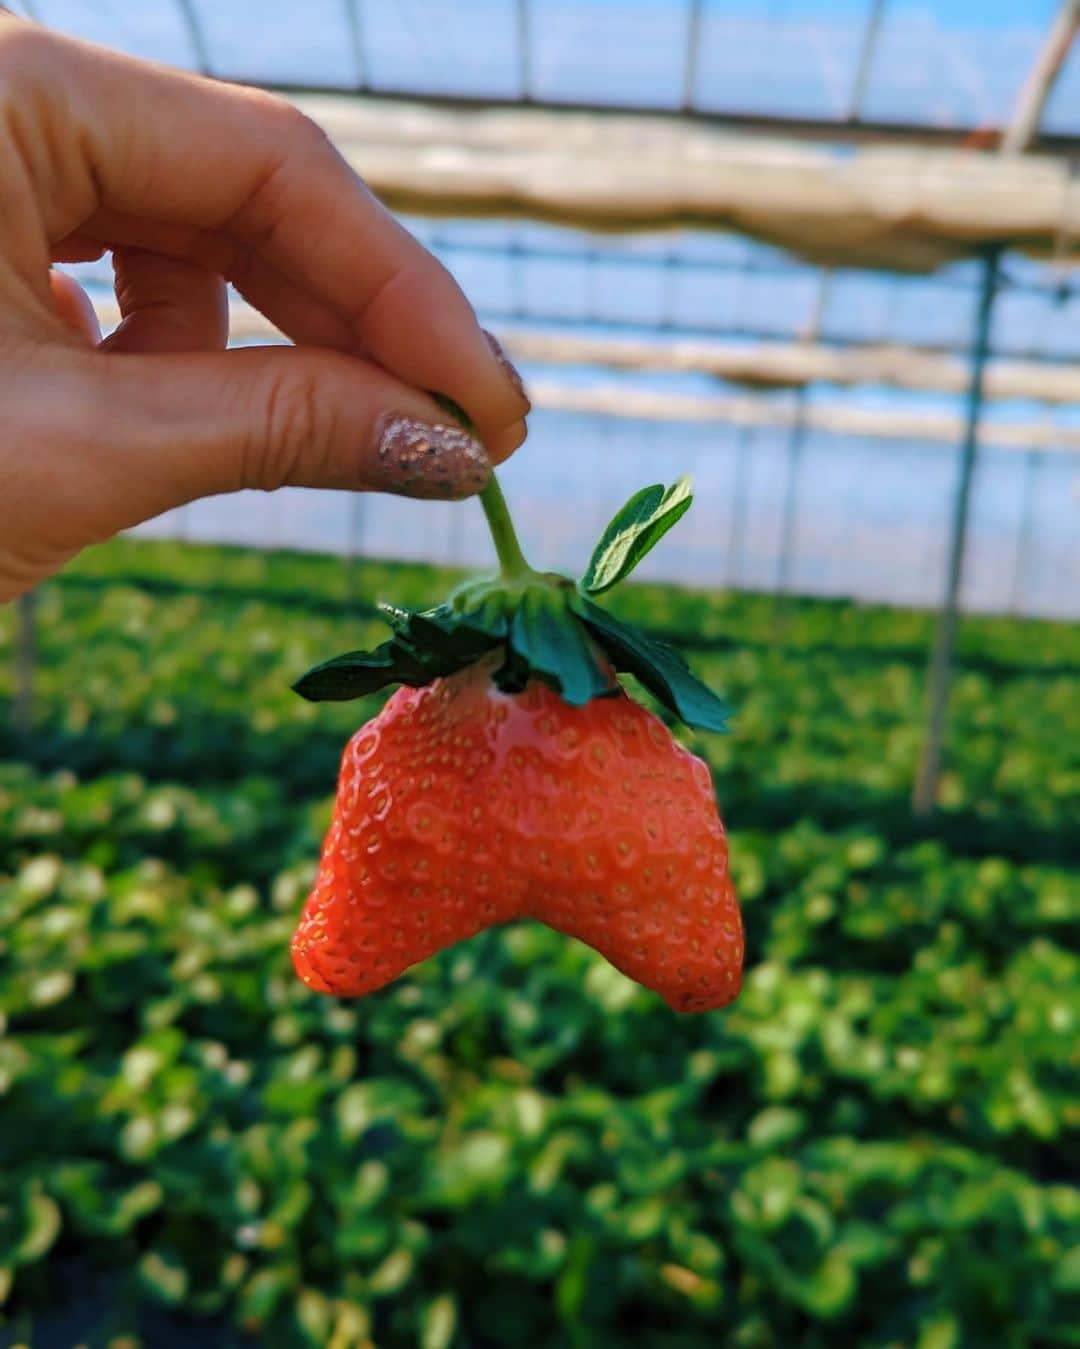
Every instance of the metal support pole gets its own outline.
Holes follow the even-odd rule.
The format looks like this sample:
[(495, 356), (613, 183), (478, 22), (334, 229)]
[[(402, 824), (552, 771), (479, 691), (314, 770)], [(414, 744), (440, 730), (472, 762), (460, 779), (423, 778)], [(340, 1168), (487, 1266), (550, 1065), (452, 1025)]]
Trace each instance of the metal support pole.
[(847, 112), (847, 121), (855, 123), (859, 118), (869, 81), (886, 6), (886, 0), (871, 0), (852, 86)]
[(345, 16), (357, 72), (357, 92), (363, 92), (370, 86), (370, 82), (362, 13), (362, 0), (345, 0)]
[(806, 390), (804, 386), (796, 393), (796, 409), (791, 428), (788, 446), (788, 472), (782, 509), (780, 543), (775, 588), (778, 595), (785, 595), (789, 590), (794, 534), (798, 504), (798, 492), (802, 451), (806, 428)]
[(209, 51), (200, 19), (192, 0), (176, 0), (184, 25), (196, 59), (197, 68), (200, 74), (209, 75), (211, 71)]
[(734, 480), (732, 490), (731, 530), (729, 535), (726, 584), (728, 589), (737, 589), (741, 571), (745, 529), (748, 512), (748, 492), (747, 477), (749, 470), (749, 451), (753, 431), (751, 427), (745, 426), (740, 429), (735, 449)]
[(350, 603), (356, 601), (360, 592), (360, 573), (362, 564), (367, 508), (366, 494), (359, 492), (349, 493), (345, 571), (346, 577), (346, 598)]
[(689, 7), (684, 67), (682, 107), (684, 112), (690, 113), (694, 110), (698, 75), (704, 0), (689, 0)]
[(519, 90), (522, 101), (531, 103), (533, 96), (533, 66), (531, 44), (531, 31), (529, 9), (529, 0), (517, 0), (517, 22)]
[[(782, 511), (781, 534), (776, 584), (777, 594), (784, 595), (789, 591), (793, 546), (793, 539), (796, 523), (802, 451), (807, 429), (808, 385), (799, 386), (795, 399), (795, 411), (789, 439), (789, 455), (788, 474)], [(805, 342), (815, 342), (819, 340), (832, 287), (833, 273), (831, 268), (825, 268), (821, 272), (812, 307), (801, 336)]]
[(1014, 565), (1007, 611), (1014, 616), (1019, 612), (1028, 570), (1028, 557), (1033, 529), (1036, 478), (1043, 459), (1042, 454), (1032, 451), (1026, 455), (1020, 517), (1018, 526)]
[(995, 245), (985, 253), (975, 331), (959, 476), (954, 503), (945, 587), (928, 677), (927, 705), (928, 711), (927, 728), (913, 796), (913, 809), (919, 816), (932, 812), (937, 794), (958, 616), (958, 603), (963, 567), (970, 502), (978, 449), (979, 424), (983, 403), (985, 366), (987, 361), (993, 304), (998, 283), (1001, 248)]
[(28, 739), (32, 727), (34, 695), (34, 677), (37, 649), (35, 624), (36, 596), (34, 592), (28, 592), (19, 597), (16, 604), (17, 622), (15, 641), (15, 654), (13, 716), (13, 726), (16, 736), (21, 739)]

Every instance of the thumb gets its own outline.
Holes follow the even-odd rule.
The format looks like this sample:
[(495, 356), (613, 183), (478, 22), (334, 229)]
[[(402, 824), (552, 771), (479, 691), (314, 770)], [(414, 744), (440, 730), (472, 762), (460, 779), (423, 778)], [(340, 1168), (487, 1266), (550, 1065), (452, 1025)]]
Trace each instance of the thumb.
[(336, 352), (281, 346), (169, 355), (91, 354), (107, 404), (93, 456), (98, 492), (111, 492), (116, 516), (109, 529), (123, 528), (199, 497), (248, 488), (272, 490), (284, 485), (393, 492), (414, 497), (455, 500), (477, 493), (489, 480), (491, 464), (485, 447), (446, 417), (431, 397), (405, 386), (374, 365)]

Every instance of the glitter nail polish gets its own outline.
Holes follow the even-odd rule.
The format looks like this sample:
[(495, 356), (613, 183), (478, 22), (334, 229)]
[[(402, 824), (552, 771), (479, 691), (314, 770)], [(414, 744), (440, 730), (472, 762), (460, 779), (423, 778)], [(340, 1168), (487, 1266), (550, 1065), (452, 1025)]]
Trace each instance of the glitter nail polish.
[(482, 445), (459, 427), (431, 424), (409, 417), (393, 417), (384, 422), (378, 442), (373, 487), (416, 498), (453, 500), (476, 494), (488, 483), (492, 466)]
[(516, 392), (531, 409), (531, 404), (520, 374), (507, 355), (501, 344), (493, 334), (486, 330), (482, 330), (492, 352), (508, 380)]

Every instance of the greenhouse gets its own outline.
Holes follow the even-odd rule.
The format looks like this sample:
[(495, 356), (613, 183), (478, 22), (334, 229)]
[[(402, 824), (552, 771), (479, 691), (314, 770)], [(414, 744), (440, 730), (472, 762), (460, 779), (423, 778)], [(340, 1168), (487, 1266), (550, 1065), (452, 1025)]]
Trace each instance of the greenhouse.
[[(495, 558), (480, 504), (295, 486), (202, 496), (89, 549), (0, 611), (0, 1346), (246, 1345), (448, 1349), (833, 1345), (959, 1349), (1071, 1345), (1080, 1319), (1080, 1190), (1076, 1176), (1080, 768), (1080, 179), (1080, 4), (1050, 0), (396, 0), (151, 0), (24, 0), (9, 7), (33, 25), (228, 85), (256, 85), (294, 104), (454, 279), (521, 373), (531, 401), (527, 440), (497, 472), (527, 553), (543, 571), (581, 577), (611, 515), (644, 484), (692, 479), (694, 507), (605, 605), (731, 705), (730, 734), (693, 722), (674, 734), (709, 766), (746, 933), (745, 987), (728, 1009), (681, 1017), (583, 941), (531, 920), (483, 930), (355, 1002), (311, 992), (289, 967), (289, 941), (317, 871), (343, 746), (386, 702), (373, 685), (358, 704), (303, 701), (291, 685), (326, 658), (387, 641), (386, 601), (424, 613)], [(109, 254), (62, 266), (84, 288), (107, 336), (125, 317)], [(239, 349), (289, 341), (252, 300), (229, 288), (229, 343)], [(640, 678), (631, 688), (672, 727), (680, 715)]]

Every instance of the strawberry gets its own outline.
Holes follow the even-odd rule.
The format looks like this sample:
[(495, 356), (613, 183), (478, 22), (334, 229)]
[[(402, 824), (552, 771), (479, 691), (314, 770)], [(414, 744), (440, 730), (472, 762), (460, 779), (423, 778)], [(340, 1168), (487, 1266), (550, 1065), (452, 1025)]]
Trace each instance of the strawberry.
[(311, 988), (349, 998), (370, 993), (422, 959), (495, 923), (534, 918), (584, 942), (680, 1011), (705, 1011), (729, 1003), (740, 991), (743, 937), (708, 767), (675, 741), (659, 719), (621, 692), (574, 708), (540, 680), (530, 680), (521, 694), (502, 693), (492, 681), (492, 661), (485, 660), (416, 691), (403, 687), (351, 741), (343, 758), (335, 812), (317, 879), (293, 941), (294, 968)]
[(523, 558), (498, 482), (491, 481), (481, 496), (502, 568), (496, 577), (467, 583), (444, 604), (423, 612), (380, 605), (394, 635), (374, 652), (351, 652), (314, 668), (293, 687), (311, 701), (357, 698), (396, 683), (404, 685), (350, 741), (342, 761), (334, 813), (316, 881), (292, 941), (293, 962), (299, 976), (313, 989), (347, 998), (369, 994), (436, 952), (491, 925), (532, 917), (587, 943), (680, 1012), (724, 1007), (740, 992), (743, 930), (728, 869), (727, 845), (706, 765), (678, 743), (659, 719), (625, 694), (616, 676), (629, 672), (676, 717), (702, 730), (726, 730), (727, 706), (693, 676), (678, 653), (604, 610), (594, 599), (622, 580), (691, 505), (688, 482), (639, 491), (610, 522), (581, 581), (534, 571)]

